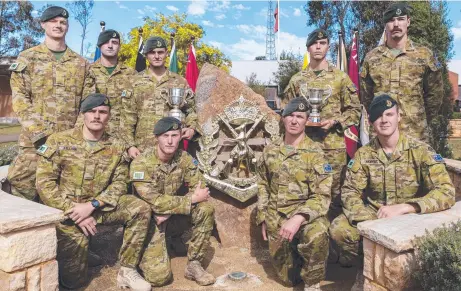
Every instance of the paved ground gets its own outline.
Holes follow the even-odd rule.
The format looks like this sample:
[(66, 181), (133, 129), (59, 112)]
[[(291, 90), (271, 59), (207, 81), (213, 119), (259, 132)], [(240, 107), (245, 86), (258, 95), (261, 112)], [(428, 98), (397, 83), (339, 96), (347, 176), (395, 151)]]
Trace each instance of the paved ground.
[[(295, 287), (288, 288), (282, 286), (276, 281), (275, 274), (269, 262), (268, 252), (263, 249), (252, 250), (243, 248), (221, 248), (216, 240), (212, 238), (212, 243), (209, 252), (210, 256), (206, 262), (207, 270), (217, 277), (235, 271), (242, 271), (256, 275), (258, 280), (262, 281), (260, 285), (253, 282), (236, 283), (230, 287), (201, 287), (183, 277), (183, 273), (187, 258), (185, 257), (172, 257), (172, 265), (174, 280), (170, 285), (160, 288), (155, 288), (152, 290), (173, 291), (200, 290), (219, 291), (231, 290), (246, 291), (256, 290), (271, 291), (289, 291), (287, 290), (300, 291), (304, 290), (302, 284)], [(91, 245), (93, 250), (104, 258), (104, 265), (99, 267), (90, 268), (90, 272), (91, 280), (88, 286), (79, 290), (94, 291), (113, 291), (120, 290), (116, 285), (116, 278), (119, 267), (116, 258), (118, 249), (121, 243), (121, 229), (106, 227), (102, 234), (98, 235)], [(322, 290), (327, 291), (349, 291), (354, 281), (356, 268), (342, 268), (335, 264), (328, 265), (327, 280), (322, 282)]]

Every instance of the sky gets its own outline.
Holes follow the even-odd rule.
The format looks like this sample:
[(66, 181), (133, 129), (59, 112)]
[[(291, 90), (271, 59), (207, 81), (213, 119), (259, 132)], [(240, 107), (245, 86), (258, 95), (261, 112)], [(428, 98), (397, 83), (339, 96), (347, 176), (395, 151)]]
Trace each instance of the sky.
[[(219, 48), (233, 61), (244, 60), (253, 60), (257, 56), (265, 55), (266, 47), (266, 34), (268, 1), (229, 1), (225, 0), (213, 1), (196, 0), (186, 1), (173, 1), (96, 1), (93, 10), (93, 19), (89, 26), (87, 42), (92, 43), (87, 56), (94, 52), (100, 28), (99, 24), (102, 20), (106, 22), (106, 29), (114, 29), (126, 35), (132, 28), (142, 26), (144, 16), (154, 17), (158, 11), (166, 15), (176, 13), (187, 13), (189, 21), (200, 24), (207, 33), (201, 41)], [(280, 3), (280, 30), (276, 35), (276, 50), (279, 52), (283, 50), (304, 54), (306, 37), (315, 28), (307, 26), (307, 15), (303, 7), (307, 1), (282, 1)], [(452, 30), (454, 37), (455, 64), (461, 64), (461, 1), (449, 1), (448, 6), (450, 10), (449, 17), (453, 25)], [(72, 49), (79, 52), (81, 39), (81, 27), (75, 20), (71, 19), (67, 42)], [(37, 10), (45, 4), (64, 6), (67, 1), (33, 1), (34, 7)], [(273, 1), (274, 9), (277, 1)], [(461, 76), (461, 66), (458, 72)]]

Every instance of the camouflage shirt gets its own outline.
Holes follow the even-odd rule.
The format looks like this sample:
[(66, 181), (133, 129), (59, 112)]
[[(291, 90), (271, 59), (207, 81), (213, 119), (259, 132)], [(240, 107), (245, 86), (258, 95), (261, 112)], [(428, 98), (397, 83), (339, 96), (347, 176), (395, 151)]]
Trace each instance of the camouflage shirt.
[(320, 128), (308, 127), (308, 136), (319, 143), (325, 149), (338, 149), (345, 148), (344, 135), (344, 130), (353, 125), (359, 123), (360, 113), (360, 104), (356, 87), (350, 79), (347, 74), (335, 68), (333, 65), (329, 64), (328, 69), (322, 71), (317, 75), (312, 69), (308, 68), (294, 75), (285, 89), (283, 102), (285, 103), (294, 98), (300, 96), (300, 86), (305, 83), (309, 87), (326, 89), (331, 88), (332, 93), (323, 106), (320, 111), (321, 118), (326, 119), (335, 120), (339, 122), (338, 126), (330, 128), (330, 130), (326, 132)]
[(122, 103), (132, 98), (133, 92), (133, 84), (137, 77), (137, 72), (133, 69), (121, 63), (118, 63), (112, 74), (109, 74), (106, 68), (101, 64), (101, 59), (90, 65), (87, 77), (85, 80), (85, 87), (83, 93), (83, 99), (92, 93), (101, 93), (106, 95), (109, 97), (111, 106), (111, 115), (110, 120), (105, 130), (111, 135), (115, 135), (118, 134), (123, 107)]
[(177, 190), (186, 182), (188, 186), (193, 191), (197, 185), (200, 179), (201, 185), (205, 186), (204, 180), (197, 167), (197, 161), (190, 156), (186, 151), (179, 150), (168, 164), (163, 163), (157, 156), (157, 147), (152, 147), (133, 160), (130, 166), (130, 179), (137, 193), (140, 197), (151, 205), (153, 212), (157, 214), (180, 214), (187, 215), (191, 213), (191, 195), (181, 196), (177, 196)]
[[(129, 97), (123, 113), (121, 125), (124, 137), (129, 146), (135, 146), (143, 150), (148, 141), (154, 138), (153, 132), (154, 126), (158, 120), (168, 115), (168, 112), (174, 107), (170, 107), (167, 102), (167, 91), (171, 88), (180, 88), (189, 89), (186, 79), (175, 73), (167, 71), (160, 81), (158, 81), (146, 70), (140, 73), (134, 85), (134, 91), (133, 95)], [(186, 105), (181, 109), (186, 115), (185, 126), (195, 129), (197, 128), (197, 116), (195, 110), (195, 101), (193, 93), (186, 101)]]
[(63, 56), (58, 61), (45, 44), (41, 44), (20, 53), (16, 63), (9, 68), (12, 72), (11, 78), (12, 98), (13, 109), (19, 118), (22, 127), (22, 131), (19, 140), (19, 145), (25, 147), (33, 147), (33, 143), (53, 133), (63, 131), (73, 127), (78, 116), (86, 71), (88, 63), (68, 47)]
[(345, 214), (352, 224), (365, 220), (376, 219), (376, 212), (381, 205), (391, 205), (405, 203), (414, 203), (420, 206), (421, 213), (429, 213), (444, 210), (451, 207), (455, 201), (455, 190), (447, 171), (442, 157), (434, 152), (432, 148), (426, 144), (401, 133), (397, 146), (393, 154), (388, 158), (382, 149), (376, 137), (370, 143), (358, 150), (355, 155), (355, 159), (350, 161), (346, 177), (341, 194)]
[(277, 213), (282, 215), (288, 219), (297, 214), (304, 214), (309, 216), (308, 223), (319, 217), (326, 215), (330, 203), (331, 197), (332, 170), (330, 165), (326, 162), (323, 152), (316, 143), (306, 136), (296, 149), (289, 152), (283, 142), (277, 142), (266, 146), (258, 163), (258, 171), (260, 178), (258, 185), (258, 210), (257, 223), (259, 224), (268, 219), (272, 219), (270, 213)]
[(107, 205), (101, 210), (106, 211), (114, 210), (120, 196), (126, 194), (128, 173), (128, 163), (124, 154), (125, 148), (121, 143), (105, 133), (99, 142), (92, 148), (84, 138), (81, 126), (69, 130), (51, 135), (47, 140), (46, 144), (42, 145), (37, 151), (40, 157), (37, 168), (36, 181), (37, 189), (41, 199), (46, 205), (66, 211), (72, 207), (73, 202), (82, 203), (96, 199), (105, 203)]
[(397, 101), (401, 110), (402, 119), (400, 123), (400, 127), (402, 131), (424, 141), (427, 141), (428, 135), (428, 123), (438, 112), (443, 99), (443, 89), (442, 74), (437, 61), (434, 57), (432, 52), (427, 48), (414, 45), (412, 41), (408, 40), (404, 51), (395, 57), (386, 45), (379, 46), (368, 53), (365, 58), (361, 70), (361, 96), (363, 104), (368, 109), (374, 97), (377, 93), (387, 93)]

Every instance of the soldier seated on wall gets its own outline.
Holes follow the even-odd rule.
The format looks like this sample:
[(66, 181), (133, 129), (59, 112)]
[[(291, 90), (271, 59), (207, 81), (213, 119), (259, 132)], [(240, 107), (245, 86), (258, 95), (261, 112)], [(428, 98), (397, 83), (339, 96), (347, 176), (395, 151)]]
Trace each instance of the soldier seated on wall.
[[(330, 236), (340, 248), (340, 263), (346, 267), (357, 263), (361, 238), (356, 226), (359, 222), (390, 217), (412, 213), (428, 213), (440, 211), (450, 208), (455, 202), (455, 190), (445, 166), (443, 158), (428, 145), (399, 131), (400, 113), (397, 102), (385, 93), (374, 98), (369, 108), (369, 119), (372, 124), (377, 136), (368, 144), (357, 151), (354, 159), (349, 162), (345, 183), (342, 188), (342, 200), (344, 213), (337, 217), (330, 226)], [(357, 286), (363, 282), (360, 270), (356, 282)]]
[(117, 285), (139, 291), (151, 291), (151, 285), (140, 276), (136, 269), (147, 234), (151, 216), (149, 204), (132, 195), (126, 195), (128, 172), (128, 159), (124, 145), (105, 132), (105, 128), (110, 119), (110, 106), (109, 99), (106, 95), (95, 93), (90, 95), (81, 103), (80, 110), (83, 115), (83, 125), (63, 132), (52, 134), (37, 151), (40, 156), (38, 163), (36, 178), (37, 190), (42, 201), (48, 206), (63, 210), (68, 218), (57, 225), (57, 236), (58, 240), (57, 259), (59, 266), (60, 284), (69, 289), (79, 288), (87, 282), (89, 237), (97, 233), (96, 224), (117, 224), (125, 226), (123, 241), (120, 251), (120, 262), (121, 266), (117, 279)]
[[(149, 204), (154, 214), (154, 220), (150, 226), (147, 245), (140, 262), (140, 268), (145, 278), (154, 286), (162, 286), (170, 282), (172, 278), (172, 274), (168, 252), (166, 245), (165, 231), (176, 231), (180, 219), (185, 215), (189, 216), (192, 227), (192, 236), (189, 243), (188, 254), (188, 261), (185, 271), (185, 277), (190, 280), (194, 280), (200, 285), (209, 285), (215, 282), (214, 276), (203, 269), (201, 262), (204, 259), (214, 225), (214, 207), (207, 201), (210, 196), (209, 189), (205, 186), (205, 182), (197, 167), (198, 162), (187, 153), (178, 148), (182, 137), (182, 123), (174, 117), (163, 117), (155, 124), (153, 132), (157, 141), (154, 146), (147, 149), (130, 164), (130, 179), (135, 189), (136, 194)], [(177, 192), (185, 182), (192, 190), (184, 196), (178, 196)]]
[(320, 282), (325, 278), (326, 264), (329, 248), (328, 228), (329, 222), (326, 216), (331, 199), (332, 167), (326, 160), (322, 149), (305, 134), (305, 126), (309, 113), (309, 108), (304, 98), (297, 97), (291, 100), (286, 106), (282, 114), (285, 133), (282, 141), (266, 146), (258, 164), (258, 172), (261, 178), (258, 184), (259, 191), (258, 198), (258, 210), (257, 223), (261, 224), (263, 240), (269, 240), (269, 250), (273, 265), (276, 270), (278, 276), (283, 283), (292, 286), (303, 280), (305, 284), (304, 291), (315, 291), (320, 290)]

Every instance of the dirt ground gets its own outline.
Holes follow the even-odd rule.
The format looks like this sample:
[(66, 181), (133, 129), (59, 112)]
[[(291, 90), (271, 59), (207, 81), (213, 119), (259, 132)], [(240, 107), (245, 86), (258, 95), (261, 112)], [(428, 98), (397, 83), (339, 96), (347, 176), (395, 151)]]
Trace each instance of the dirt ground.
[[(222, 248), (213, 236), (208, 254), (209, 255), (205, 263), (207, 270), (217, 277), (236, 271), (242, 271), (255, 275), (258, 282), (252, 281), (245, 281), (224, 287), (216, 287), (212, 286), (202, 287), (184, 278), (183, 273), (187, 261), (187, 257), (172, 257), (172, 268), (174, 279), (170, 284), (161, 288), (153, 288), (153, 290), (172, 291), (201, 290), (217, 291), (234, 290), (242, 290), (287, 291), (303, 291), (303, 284), (290, 288), (282, 286), (276, 279), (275, 273), (270, 264), (267, 248), (252, 250), (244, 248)], [(116, 284), (117, 273), (120, 266), (117, 261), (117, 252), (120, 247), (122, 238), (122, 228), (102, 226), (100, 232), (91, 243), (91, 249), (105, 260), (103, 265), (89, 269), (90, 281), (88, 285), (80, 290), (93, 291), (113, 291), (120, 290)], [(356, 268), (342, 268), (337, 264), (328, 264), (327, 279), (321, 283), (323, 291), (349, 291), (354, 281)]]

